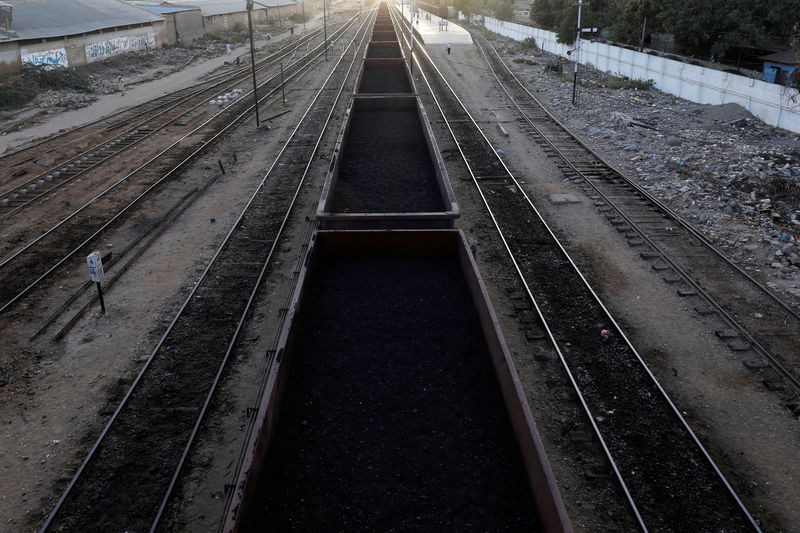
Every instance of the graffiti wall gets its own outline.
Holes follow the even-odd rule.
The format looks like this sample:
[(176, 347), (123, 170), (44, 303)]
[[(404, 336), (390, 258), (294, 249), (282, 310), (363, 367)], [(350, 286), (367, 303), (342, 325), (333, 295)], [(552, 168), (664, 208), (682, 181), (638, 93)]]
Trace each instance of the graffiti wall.
[(62, 48), (57, 49), (37, 52), (27, 54), (25, 53), (21, 54), (21, 63), (30, 63), (36, 65), (44, 65), (53, 66), (57, 65), (67, 67), (68, 63), (66, 49)]
[(91, 62), (103, 59), (118, 54), (131, 51), (143, 50), (156, 47), (155, 38), (153, 34), (147, 34), (148, 35), (129, 36), (113, 38), (98, 42), (85, 45), (85, 50), (87, 62)]

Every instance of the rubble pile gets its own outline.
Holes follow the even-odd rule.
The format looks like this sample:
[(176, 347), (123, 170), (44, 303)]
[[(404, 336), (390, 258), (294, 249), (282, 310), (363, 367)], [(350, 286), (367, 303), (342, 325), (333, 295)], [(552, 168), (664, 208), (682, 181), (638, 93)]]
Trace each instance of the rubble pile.
[(509, 61), (509, 65), (528, 86), (532, 93), (554, 112), (566, 126), (602, 154), (605, 159), (692, 224), (743, 268), (769, 286), (784, 292), (792, 305), (800, 305), (800, 136), (764, 124), (737, 104), (709, 105), (696, 104), (655, 90), (612, 90), (603, 85), (607, 75), (582, 66), (577, 106), (572, 106), (572, 80), (553, 71), (549, 65), (560, 58), (546, 54), (544, 57), (526, 56), (527, 61)]
[(63, 90), (49, 90), (39, 94), (34, 98), (34, 106), (44, 109), (55, 107), (60, 107), (77, 108), (86, 107), (97, 98), (91, 94), (65, 89)]

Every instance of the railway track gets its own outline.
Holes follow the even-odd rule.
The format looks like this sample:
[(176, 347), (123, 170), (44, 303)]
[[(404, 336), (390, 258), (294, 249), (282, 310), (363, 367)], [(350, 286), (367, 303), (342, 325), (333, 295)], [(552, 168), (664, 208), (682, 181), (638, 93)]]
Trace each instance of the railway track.
[[(149, 160), (111, 185), (55, 224), (30, 240), (0, 262), (0, 274), (4, 282), (0, 291), (0, 313), (7, 312), (54, 273), (72, 261), (92, 243), (130, 219), (147, 199), (167, 184), (210, 146), (236, 125), (251, 118), (253, 107), (248, 98), (243, 97), (231, 107), (221, 110), (172, 143)], [(320, 44), (284, 67), (283, 80), (290, 81), (315, 63), (326, 51)], [(274, 97), (281, 90), (281, 74), (276, 73), (260, 85), (260, 105)], [(331, 35), (339, 35), (356, 19), (352, 19)]]
[[(224, 85), (248, 79), (251, 72), (249, 66), (242, 66), (192, 85), (132, 107), (121, 110), (84, 125), (57, 134), (0, 156), (0, 184), (5, 185), (15, 174), (28, 175), (33, 167), (27, 166), (38, 159), (49, 157), (59, 160), (57, 165), (26, 180), (26, 186), (82, 158), (91, 157), (93, 152), (100, 149), (162, 115), (190, 104), (199, 98), (207, 100), (221, 91), (225, 93)], [(295, 49), (312, 41), (322, 35), (322, 30), (314, 30), (256, 62), (256, 69), (261, 71), (293, 53)], [(85, 148), (71, 155), (66, 154), (80, 144), (87, 144)], [(0, 194), (0, 202), (9, 196), (9, 190), (5, 189)]]
[[(333, 152), (317, 210), (320, 231), (314, 234), (299, 272), (298, 280), (276, 348), (280, 354), (269, 367), (246, 453), (228, 510), (226, 531), (283, 530), (485, 529), (563, 532), (572, 531), (505, 346), (493, 318), (462, 233), (450, 229), (458, 214), (424, 108), (412, 90), (407, 69), (402, 61), (386, 3), (379, 7), (366, 58), (377, 44), (393, 43), (395, 61), (365, 61)], [(461, 277), (469, 278), (473, 299), (465, 298)], [(468, 325), (478, 309), (483, 325)]]
[(332, 115), (347, 83), (352, 81), (353, 66), (362, 55), (368, 17), (363, 18), (278, 156), (264, 176), (259, 186), (140, 372), (50, 515), (42, 530), (101, 530), (113, 527), (132, 530), (156, 530), (221, 376), (275, 251)]
[[(60, 188), (94, 171), (116, 173), (116, 169), (102, 167), (145, 140), (169, 128), (171, 136), (181, 136), (181, 130), (202, 119), (208, 109), (209, 98), (215, 100), (220, 93), (233, 94), (235, 87), (249, 81), (250, 69), (242, 66), (211, 81), (203, 82), (118, 113), (113, 120), (106, 118), (63, 134), (15, 154), (11, 161), (0, 160), (0, 165), (6, 163), (0, 172), (0, 177), (20, 175), (24, 180), (15, 180), (0, 193), (0, 222), (18, 213), (33, 203), (50, 196)], [(315, 31), (258, 61), (256, 68), (260, 74), (292, 57), (302, 45), (313, 41), (321, 35), (321, 31)], [(62, 161), (42, 172), (34, 161), (49, 158)], [(85, 148), (75, 151), (79, 142)], [(12, 160), (20, 157), (24, 158), (19, 161)]]
[(719, 318), (719, 327), (715, 332), (718, 338), (746, 362), (747, 367), (758, 373), (767, 387), (781, 394), (788, 403), (800, 393), (800, 315), (719, 251), (695, 228), (607, 162), (552, 115), (511, 71), (492, 45), (481, 36), (477, 45), (496, 80), (522, 119), (530, 134), (554, 157), (558, 158), (565, 173), (582, 187), (614, 227), (628, 239), (628, 244), (641, 250), (640, 254), (665, 281), (673, 285), (680, 296), (694, 300), (694, 307), (702, 314), (716, 314)]
[(708, 530), (759, 530), (757, 524), (622, 331), (579, 271), (518, 183), (422, 47), (415, 47), (415, 56), (422, 77), (447, 126), (522, 283), (530, 303), (554, 347), (572, 386), (610, 464), (616, 478), (641, 529), (681, 531)]

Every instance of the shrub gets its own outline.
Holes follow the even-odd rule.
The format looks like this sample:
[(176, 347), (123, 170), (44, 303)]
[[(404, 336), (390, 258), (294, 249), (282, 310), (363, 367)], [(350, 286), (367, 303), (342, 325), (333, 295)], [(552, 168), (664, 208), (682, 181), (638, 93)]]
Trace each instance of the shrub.
[(605, 81), (605, 86), (612, 89), (624, 89), (647, 90), (651, 89), (655, 84), (654, 80), (650, 79), (646, 80), (638, 79), (630, 79), (626, 77), (612, 77)]
[(550, 60), (545, 66), (544, 72), (559, 74), (563, 73), (563, 65), (559, 62), (555, 60)]
[(292, 14), (289, 18), (290, 21), (296, 24), (300, 24), (311, 20), (311, 13), (305, 13), (305, 18), (302, 13), (298, 13)]
[(89, 91), (89, 76), (79, 69), (56, 66), (35, 65), (26, 63), (21, 66), (15, 71), (4, 75), (0, 80), (0, 109), (12, 109), (21, 107), (31, 101), (41, 91), (47, 90), (72, 89), (82, 92)]
[(525, 39), (520, 43), (523, 50), (529, 51), (532, 50), (538, 50), (538, 46), (537, 46), (534, 37), (530, 37)]
[(17, 71), (18, 76), (35, 84), (44, 89), (62, 89), (69, 88), (79, 90), (87, 90), (89, 80), (88, 75), (78, 69), (59, 66), (41, 66), (30, 64), (23, 64)]

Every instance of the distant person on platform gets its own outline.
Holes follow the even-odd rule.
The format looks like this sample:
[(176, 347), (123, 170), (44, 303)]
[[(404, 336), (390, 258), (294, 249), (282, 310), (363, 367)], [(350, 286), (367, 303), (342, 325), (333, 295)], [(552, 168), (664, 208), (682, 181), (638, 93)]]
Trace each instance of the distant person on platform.
[(120, 74), (117, 79), (117, 83), (118, 89), (121, 93), (121, 96), (124, 96), (126, 92), (125, 88), (124, 79)]
[(448, 43), (447, 46), (447, 54), (450, 55), (451, 53), (451, 45), (452, 47), (451, 43)]

